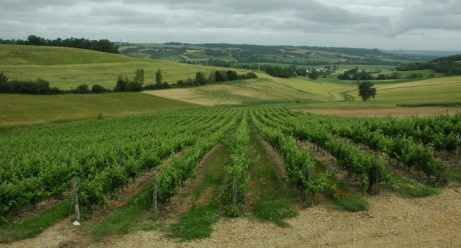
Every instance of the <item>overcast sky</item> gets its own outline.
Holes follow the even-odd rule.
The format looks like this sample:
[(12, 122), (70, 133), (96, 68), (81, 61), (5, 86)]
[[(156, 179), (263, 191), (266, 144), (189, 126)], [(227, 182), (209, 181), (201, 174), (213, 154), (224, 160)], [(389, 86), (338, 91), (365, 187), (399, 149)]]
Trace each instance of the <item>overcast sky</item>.
[(343, 47), (356, 47), (390, 49), (437, 50), (461, 51), (461, 0), (276, 0), (82, 0), (0, 0), (0, 39), (26, 39), (29, 34), (33, 34), (50, 39), (71, 37), (95, 39), (107, 38), (113, 41), (140, 42), (163, 42), (174, 41), (192, 43), (223, 43), (281, 45), (297, 45)]

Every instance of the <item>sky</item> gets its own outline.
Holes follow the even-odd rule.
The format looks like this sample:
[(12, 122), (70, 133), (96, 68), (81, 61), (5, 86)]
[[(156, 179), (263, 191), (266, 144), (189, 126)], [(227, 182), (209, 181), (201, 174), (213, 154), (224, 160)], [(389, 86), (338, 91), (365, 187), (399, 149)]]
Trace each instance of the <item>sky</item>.
[(272, 45), (293, 45), (414, 50), (461, 51), (461, 0), (274, 0), (80, 0), (0, 0), (0, 39), (26, 39), (28, 35), (33, 34), (49, 39), (72, 37), (94, 39), (107, 39), (114, 41), (152, 43), (174, 42), (195, 43), (222, 43)]

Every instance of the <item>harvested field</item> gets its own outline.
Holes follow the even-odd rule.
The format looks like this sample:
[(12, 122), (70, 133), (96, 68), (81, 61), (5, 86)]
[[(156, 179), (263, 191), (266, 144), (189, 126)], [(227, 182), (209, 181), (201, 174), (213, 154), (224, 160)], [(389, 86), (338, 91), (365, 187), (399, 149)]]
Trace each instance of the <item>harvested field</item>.
[(439, 114), (452, 114), (461, 112), (461, 108), (432, 107), (367, 107), (349, 107), (345, 108), (322, 108), (300, 109), (298, 110), (300, 111), (318, 114), (334, 115), (341, 116), (373, 117), (394, 117), (417, 116), (425, 116)]

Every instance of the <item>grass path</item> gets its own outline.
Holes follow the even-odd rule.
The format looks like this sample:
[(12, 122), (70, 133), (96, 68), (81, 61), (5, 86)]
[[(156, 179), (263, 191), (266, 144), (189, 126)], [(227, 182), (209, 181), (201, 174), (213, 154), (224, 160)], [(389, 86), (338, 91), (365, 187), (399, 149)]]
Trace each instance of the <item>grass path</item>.
[(203, 165), (201, 169), (201, 179), (192, 191), (190, 197), (192, 198), (189, 204), (190, 209), (180, 215), (177, 221), (164, 228), (167, 237), (172, 238), (179, 239), (179, 241), (186, 241), (196, 239), (201, 239), (209, 237), (213, 231), (212, 224), (216, 223), (221, 215), (220, 208), (220, 198), (223, 193), (225, 188), (226, 172), (226, 164), (228, 157), (229, 149), (227, 145), (221, 145), (215, 150)]
[[(276, 162), (268, 156), (271, 148), (267, 143), (265, 148), (261, 139), (258, 137), (254, 128), (251, 128), (250, 141), (251, 151), (253, 152), (252, 157), (255, 158), (255, 162), (250, 172), (250, 179), (248, 191), (245, 197), (247, 200), (246, 206), (250, 206), (249, 209), (255, 217), (261, 221), (268, 222), (272, 222), (280, 226), (287, 226), (285, 220), (296, 216), (297, 215), (294, 209), (294, 205), (292, 203), (298, 195), (294, 192), (287, 189), (283, 182), (280, 174), (282, 174), (276, 170)], [(278, 155), (274, 154), (273, 157)]]

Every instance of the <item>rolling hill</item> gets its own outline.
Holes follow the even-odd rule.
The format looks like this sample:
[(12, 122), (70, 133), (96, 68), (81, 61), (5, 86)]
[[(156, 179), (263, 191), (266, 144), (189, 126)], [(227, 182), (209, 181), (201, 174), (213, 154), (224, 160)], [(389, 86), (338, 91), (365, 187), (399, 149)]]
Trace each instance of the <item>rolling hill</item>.
[[(154, 74), (159, 68), (162, 72), (164, 81), (171, 83), (193, 77), (200, 71), (206, 73), (215, 70), (222, 70), (224, 68), (178, 63), (162, 60), (143, 59), (72, 48), (67, 48), (6, 45), (0, 45), (0, 52), (3, 56), (0, 60), (0, 71), (6, 74), (11, 79), (26, 80), (33, 80), (41, 78), (49, 81), (51, 85), (64, 89), (74, 88), (81, 84), (98, 84), (112, 89), (119, 74), (132, 77), (136, 69), (144, 68), (146, 76), (146, 84), (154, 83), (155, 78)], [(269, 76), (264, 73), (258, 73), (259, 79), (234, 82), (197, 88), (164, 90), (158, 91), (158, 95), (164, 96), (175, 95), (171, 98), (183, 100), (180, 96), (176, 96), (174, 92), (202, 92), (203, 98), (220, 98), (219, 103), (232, 104), (239, 104), (246, 101), (292, 99), (314, 100), (318, 101), (327, 100), (342, 100), (339, 92), (346, 90), (348, 86), (326, 83), (316, 83), (303, 78), (282, 79)], [(191, 101), (199, 104), (201, 101)]]
[[(197, 107), (196, 104), (204, 106), (244, 104), (254, 106), (307, 106), (311, 107), (332, 106), (363, 106), (378, 105), (393, 106), (397, 104), (447, 102), (460, 102), (459, 94), (461, 90), (461, 77), (444, 77), (438, 74), (435, 78), (422, 80), (418, 79), (401, 81), (374, 81), (379, 93), (376, 98), (364, 103), (358, 100), (355, 81), (338, 80), (336, 74), (313, 81), (303, 77), (285, 79), (273, 77), (261, 72), (256, 72), (259, 78), (233, 81), (190, 88), (180, 88), (121, 94), (37, 96), (13, 95), (0, 94), (0, 125), (5, 126), (48, 122), (52, 121), (95, 118), (101, 113), (105, 116), (115, 116), (138, 113), (144, 113), (172, 109)], [(172, 83), (189, 78), (193, 78), (197, 72), (209, 72), (215, 70), (223, 70), (225, 68), (178, 63), (162, 60), (145, 59), (72, 48), (7, 45), (0, 45), (0, 69), (9, 79), (30, 80), (41, 78), (49, 81), (51, 85), (64, 89), (74, 88), (82, 84), (98, 84), (112, 89), (119, 74), (129, 77), (133, 76), (136, 69), (144, 68), (146, 76), (146, 84), (154, 83), (155, 73), (159, 68), (162, 72), (164, 81)], [(355, 102), (345, 102), (345, 94), (355, 97)], [(239, 72), (249, 72), (240, 68)]]
[(223, 69), (222, 68), (175, 63), (171, 61), (143, 59), (88, 50), (72, 48), (17, 45), (6, 45), (0, 44), (0, 71), (6, 74), (10, 79), (23, 80), (33, 80), (40, 78), (47, 80), (53, 86), (63, 89), (67, 89), (76, 88), (78, 85), (85, 84), (91, 85), (98, 84), (107, 88), (113, 88), (119, 74), (129, 77), (133, 77), (135, 70), (139, 68), (144, 68), (146, 75), (146, 84), (155, 83), (155, 73), (159, 68), (162, 72), (164, 82), (174, 83), (179, 80), (184, 80), (194, 76), (198, 71), (206, 72)]
[(286, 46), (282, 45), (276, 46), (252, 45), (244, 44), (240, 45), (236, 44), (190, 44), (170, 42), (171, 43), (157, 44), (153, 43), (143, 44), (123, 43), (120, 50), (122, 54), (131, 56), (155, 59), (161, 59), (196, 64), (225, 66), (228, 65), (239, 66), (243, 68), (251, 68), (257, 64), (261, 65), (266, 64), (288, 66), (314, 66), (330, 64), (343, 65), (387, 65), (394, 66), (414, 61), (425, 61), (436, 57), (422, 54), (400, 54), (374, 49), (327, 47), (299, 46)]

